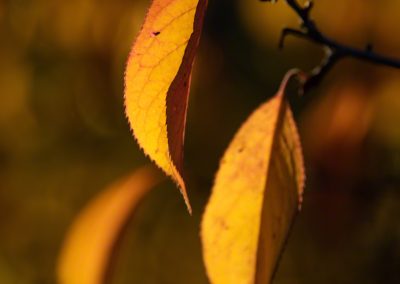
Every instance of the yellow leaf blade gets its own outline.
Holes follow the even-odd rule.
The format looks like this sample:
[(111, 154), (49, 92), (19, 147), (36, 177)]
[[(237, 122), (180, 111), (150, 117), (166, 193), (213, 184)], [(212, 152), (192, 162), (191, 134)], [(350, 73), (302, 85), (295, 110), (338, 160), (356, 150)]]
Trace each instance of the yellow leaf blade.
[(295, 212), (300, 202), (304, 180), (304, 170), (300, 144), (296, 129), (291, 112), (284, 98), (284, 91), (287, 79), (285, 79), (281, 89), (276, 96), (256, 110), (243, 125), (235, 136), (222, 159), (213, 189), (202, 220), (202, 235), (203, 254), (209, 278), (213, 284), (246, 283), (269, 283), (290, 227)]
[(137, 205), (146, 193), (150, 191), (161, 179), (160, 173), (154, 167), (143, 167), (134, 172), (131, 176), (113, 185), (90, 202), (79, 215), (72, 225), (65, 240), (60, 254), (57, 273), (60, 284), (99, 284), (104, 282), (105, 275), (115, 243), (123, 227)]
[(302, 195), (305, 177), (302, 153), (296, 126), (291, 110), (285, 102), (284, 116), (280, 132), (273, 146), (265, 190), (262, 210), (260, 236), (258, 240), (256, 275), (255, 283), (269, 283), (276, 269), (285, 242), (288, 236), (294, 217), (302, 202)]
[(207, 4), (207, 0), (153, 0), (142, 29), (133, 47), (127, 63), (125, 79), (125, 101), (126, 113), (135, 137), (143, 150), (166, 174), (172, 177), (179, 187), (190, 213), (191, 209), (182, 173), (183, 165), (183, 152), (184, 132), (192, 66), (199, 41), (204, 14)]

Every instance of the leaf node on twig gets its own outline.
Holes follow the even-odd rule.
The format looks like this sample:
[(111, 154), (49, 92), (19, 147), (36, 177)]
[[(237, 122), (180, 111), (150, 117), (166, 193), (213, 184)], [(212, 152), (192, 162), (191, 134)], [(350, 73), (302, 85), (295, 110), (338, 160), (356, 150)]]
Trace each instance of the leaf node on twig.
[[(366, 61), (374, 64), (378, 64), (396, 68), (400, 68), (400, 59), (391, 58), (377, 53), (373, 51), (373, 45), (369, 43), (362, 49), (352, 47), (338, 42), (330, 38), (322, 33), (315, 22), (310, 17), (310, 13), (313, 7), (313, 1), (309, 1), (303, 6), (298, 3), (297, 0), (286, 0), (287, 3), (298, 16), (301, 20), (300, 29), (287, 28), (283, 29), (279, 43), (279, 47), (283, 49), (285, 38), (289, 35), (295, 36), (312, 41), (323, 46), (325, 51), (325, 56), (319, 65), (309, 72), (307, 77), (303, 84), (303, 92), (319, 84), (323, 78), (338, 61), (346, 57), (350, 57)], [(264, 2), (277, 2), (274, 0), (260, 0)]]

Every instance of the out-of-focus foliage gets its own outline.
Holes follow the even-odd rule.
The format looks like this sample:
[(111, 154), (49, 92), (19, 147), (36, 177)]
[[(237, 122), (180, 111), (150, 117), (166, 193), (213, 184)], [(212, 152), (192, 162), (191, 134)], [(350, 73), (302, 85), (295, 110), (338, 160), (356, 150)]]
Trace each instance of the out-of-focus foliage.
[(66, 284), (94, 284), (105, 283), (112, 260), (112, 256), (121, 234), (128, 221), (138, 205), (150, 191), (154, 187), (162, 180), (160, 172), (154, 166), (148, 166), (137, 169), (129, 176), (117, 182), (102, 192), (92, 200), (78, 216), (72, 225), (66, 237), (62, 250), (58, 264), (57, 274), (59, 283)]
[[(54, 283), (56, 259), (67, 229), (80, 209), (105, 186), (144, 162), (144, 158), (132, 138), (124, 117), (123, 102), (123, 72), (131, 44), (140, 28), (149, 1), (96, 1), (92, 0), (50, 1), (9, 0), (0, 2), (0, 283)], [(277, 283), (399, 283), (400, 231), (397, 219), (400, 213), (400, 140), (398, 132), (400, 79), (399, 71), (347, 59), (333, 69), (321, 86), (302, 99), (293, 98), (295, 113), (299, 119), (309, 176), (302, 212), (297, 219), (276, 278)], [(171, 184), (155, 191), (147, 198), (130, 224), (116, 254), (113, 283), (169, 283), (207, 283), (201, 258), (198, 231), (200, 215), (207, 199), (219, 160), (236, 130), (250, 112), (276, 90), (282, 76), (289, 68), (296, 66), (307, 69), (318, 63), (322, 54), (319, 48), (297, 39), (289, 39), (283, 53), (277, 50), (277, 38), (282, 25), (293, 26), (297, 24), (293, 15), (287, 23), (280, 20), (265, 22), (281, 9), (285, 10), (282, 0), (275, 6), (255, 0), (211, 0), (206, 19), (206, 26), (195, 70), (187, 126), (185, 161), (194, 214), (193, 218), (188, 217), (182, 203)], [(399, 58), (400, 30), (397, 23), (400, 13), (398, 0), (340, 1), (316, 0), (314, 17), (327, 34), (353, 45), (361, 46), (372, 41), (377, 51)], [(326, 127), (321, 127), (321, 121), (326, 121)]]

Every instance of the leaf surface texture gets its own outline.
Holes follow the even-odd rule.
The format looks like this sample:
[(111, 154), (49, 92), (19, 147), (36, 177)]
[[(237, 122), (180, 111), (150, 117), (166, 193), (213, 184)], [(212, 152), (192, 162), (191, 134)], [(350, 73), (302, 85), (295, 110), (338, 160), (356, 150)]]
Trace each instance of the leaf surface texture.
[(183, 150), (187, 108), (191, 77), (193, 63), (198, 45), (205, 11), (207, 4), (207, 0), (153, 0), (145, 20), (143, 27), (134, 44), (128, 60), (125, 76), (125, 100), (126, 114), (135, 137), (143, 150), (159, 167), (177, 183), (190, 213), (191, 211), (190, 205), (183, 176)]
[(289, 79), (290, 73), (284, 80), (278, 93), (271, 99), (259, 107), (242, 126), (235, 136), (225, 153), (220, 165), (210, 199), (208, 203), (203, 217), (201, 234), (205, 264), (210, 281), (214, 284), (233, 284), (270, 283), (272, 277), (296, 212), (300, 206), (305, 176), (300, 142), (293, 116), (285, 97), (286, 84)]

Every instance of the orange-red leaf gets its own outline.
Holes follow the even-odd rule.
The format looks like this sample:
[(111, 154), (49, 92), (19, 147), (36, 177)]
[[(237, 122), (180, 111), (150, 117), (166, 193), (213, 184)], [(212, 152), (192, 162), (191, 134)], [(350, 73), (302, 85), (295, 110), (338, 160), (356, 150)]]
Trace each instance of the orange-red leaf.
[(200, 36), (207, 0), (153, 0), (142, 29), (131, 51), (126, 69), (125, 86), (125, 99), (126, 113), (135, 137), (146, 154), (168, 175), (177, 183), (184, 198), (189, 211), (191, 211), (183, 176), (183, 148), (187, 106), (192, 67)]
[(212, 193), (202, 220), (202, 232), (203, 254), (209, 278), (213, 284), (222, 284), (239, 283), (243, 284), (264, 283), (269, 283), (290, 228), (294, 216), (301, 201), (304, 179), (304, 169), (300, 143), (292, 113), (285, 98), (285, 89), (290, 73), (282, 84), (281, 88), (275, 97), (258, 108), (242, 126), (227, 149), (221, 162)]
[(161, 180), (161, 176), (158, 170), (150, 166), (141, 168), (136, 171), (129, 177), (113, 185), (89, 203), (85, 209), (81, 212), (72, 225), (63, 245), (58, 265), (58, 278), (60, 284), (97, 284), (104, 283), (104, 278), (107, 271), (113, 249), (121, 231), (136, 206), (146, 193), (150, 191)]

